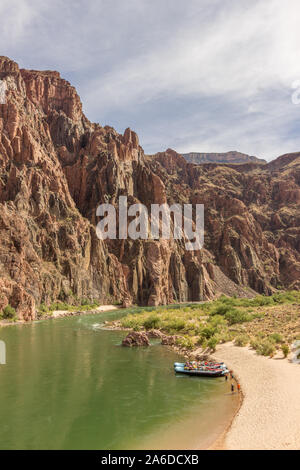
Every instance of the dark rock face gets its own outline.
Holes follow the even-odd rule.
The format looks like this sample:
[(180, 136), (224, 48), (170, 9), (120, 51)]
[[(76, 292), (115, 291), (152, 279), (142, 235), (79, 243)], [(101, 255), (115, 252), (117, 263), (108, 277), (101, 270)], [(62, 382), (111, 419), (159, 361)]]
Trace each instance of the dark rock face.
[[(0, 104), (0, 310), (9, 303), (16, 308), (19, 317), (28, 320), (35, 318), (37, 304), (59, 300), (72, 302), (83, 297), (110, 304), (113, 299), (128, 307), (131, 303), (157, 305), (180, 301), (193, 301), (211, 299), (221, 294), (249, 296), (257, 292), (269, 294), (277, 287), (300, 288), (300, 158), (298, 154), (284, 156), (268, 165), (249, 163), (242, 165), (226, 165), (210, 164), (198, 166), (188, 163), (172, 149), (153, 156), (145, 156), (136, 134), (128, 128), (122, 136), (110, 127), (91, 123), (82, 112), (82, 106), (75, 89), (56, 72), (20, 70), (16, 63), (5, 57), (0, 57), (0, 78), (7, 83), (6, 104)], [(127, 195), (129, 205), (140, 202), (150, 208), (151, 203), (205, 203), (205, 248), (200, 251), (186, 251), (181, 240), (99, 240), (96, 235), (96, 207), (107, 201), (116, 206), (120, 195)]]
[(147, 334), (143, 332), (137, 332), (133, 331), (126, 336), (122, 342), (122, 346), (128, 347), (137, 346), (150, 346), (150, 343)]

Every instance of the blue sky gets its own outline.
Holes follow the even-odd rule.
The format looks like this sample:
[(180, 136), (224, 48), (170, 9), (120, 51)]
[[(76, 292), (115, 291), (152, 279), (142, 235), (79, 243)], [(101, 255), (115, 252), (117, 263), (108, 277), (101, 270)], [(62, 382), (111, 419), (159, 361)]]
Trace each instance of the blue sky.
[(299, 57), (300, 29), (298, 25), (300, 14), (300, 0), (250, 0), (99, 0), (54, 0), (50, 2), (31, 0), (1, 0), (0, 7), (1, 27), (0, 54), (9, 56), (25, 68), (57, 70), (76, 87), (81, 97), (85, 113), (90, 120), (115, 127), (121, 133), (128, 125), (138, 133), (141, 144), (147, 153), (154, 153), (170, 147), (180, 152), (198, 151), (205, 152), (237, 150), (271, 160), (281, 154), (300, 150), (300, 106), (292, 103), (292, 84), (300, 78), (300, 62)]

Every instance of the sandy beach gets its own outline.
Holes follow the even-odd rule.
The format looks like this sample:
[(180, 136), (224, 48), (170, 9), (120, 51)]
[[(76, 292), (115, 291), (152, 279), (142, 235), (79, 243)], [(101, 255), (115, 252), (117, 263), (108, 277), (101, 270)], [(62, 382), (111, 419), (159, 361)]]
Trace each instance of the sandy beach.
[[(98, 307), (97, 307), (93, 310), (81, 311), (80, 314), (87, 314), (104, 312), (119, 309), (117, 308), (121, 308), (119, 306), (111, 305), (102, 305)], [(55, 318), (61, 317), (63, 316), (67, 316), (72, 312), (68, 310), (56, 310), (52, 312), (52, 317)]]
[(214, 448), (233, 450), (259, 449), (264, 450), (270, 449), (287, 450), (300, 450), (300, 365), (291, 363), (288, 359), (278, 358), (272, 359), (257, 355), (255, 351), (248, 348), (235, 347), (231, 342), (218, 347), (217, 351), (214, 355), (214, 359), (223, 360), (233, 370), (241, 385), (244, 400), (229, 429), (223, 438), (218, 440)]

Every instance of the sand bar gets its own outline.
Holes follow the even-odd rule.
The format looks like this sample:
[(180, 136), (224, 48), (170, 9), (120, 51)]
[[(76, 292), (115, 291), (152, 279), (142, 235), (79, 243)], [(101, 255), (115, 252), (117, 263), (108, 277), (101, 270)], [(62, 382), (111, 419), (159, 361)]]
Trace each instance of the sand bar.
[(259, 449), (270, 449), (291, 450), (300, 449), (300, 365), (292, 363), (287, 359), (279, 358), (272, 359), (258, 355), (249, 348), (236, 347), (231, 342), (218, 347), (217, 351), (214, 356), (216, 359), (225, 361), (238, 377), (244, 397), (242, 404), (228, 431), (224, 437), (222, 447), (226, 449), (236, 450)]

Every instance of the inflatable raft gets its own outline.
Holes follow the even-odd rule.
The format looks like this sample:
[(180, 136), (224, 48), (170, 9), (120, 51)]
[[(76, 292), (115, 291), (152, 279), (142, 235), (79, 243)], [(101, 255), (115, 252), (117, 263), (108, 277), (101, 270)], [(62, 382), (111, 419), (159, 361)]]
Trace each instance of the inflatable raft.
[[(200, 362), (194, 363), (201, 367), (207, 367), (215, 369), (226, 369), (227, 371), (227, 367), (225, 363), (224, 362), (216, 363), (210, 362), (206, 362), (202, 361), (204, 362)], [(176, 362), (174, 364), (174, 368), (179, 367), (180, 367), (184, 368), (186, 365), (186, 363), (182, 363)], [(190, 363), (193, 364), (193, 362)]]
[(210, 368), (206, 367), (195, 369), (188, 369), (183, 367), (179, 367), (177, 366), (174, 368), (176, 373), (184, 374), (193, 376), (212, 377), (219, 377), (223, 376), (229, 372), (227, 369), (221, 368)]

